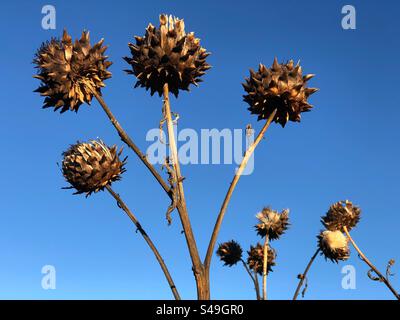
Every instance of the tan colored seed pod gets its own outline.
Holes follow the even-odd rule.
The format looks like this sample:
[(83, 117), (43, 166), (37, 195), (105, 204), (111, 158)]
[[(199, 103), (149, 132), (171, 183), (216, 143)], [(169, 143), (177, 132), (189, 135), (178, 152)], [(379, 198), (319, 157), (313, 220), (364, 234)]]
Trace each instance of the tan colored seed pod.
[(321, 251), (321, 254), (325, 256), (325, 258), (337, 263), (340, 261), (344, 261), (348, 259), (350, 254), (350, 248), (349, 250), (348, 240), (344, 234), (340, 230), (334, 231), (324, 230), (326, 231), (321, 231), (321, 233), (317, 236), (318, 240), (318, 245)]
[[(248, 252), (247, 250), (248, 256), (247, 263), (249, 267), (251, 270), (255, 270), (258, 274), (262, 275), (263, 271), (264, 248), (263, 247), (259, 242), (256, 246), (250, 246), (250, 250)], [(272, 267), (276, 265), (275, 260), (277, 255), (275, 250), (273, 249), (268, 245), (267, 269), (267, 274), (273, 271)]]
[(326, 228), (331, 231), (339, 230), (344, 232), (344, 226), (349, 231), (355, 227), (359, 223), (361, 213), (361, 209), (357, 206), (353, 205), (351, 201), (346, 200), (337, 202), (331, 205), (326, 215), (321, 218), (321, 221)]
[(85, 103), (90, 104), (93, 97), (93, 90), (101, 95), (101, 88), (105, 86), (103, 81), (111, 77), (111, 73), (106, 69), (112, 64), (104, 54), (107, 47), (103, 45), (103, 40), (101, 40), (92, 47), (90, 43), (89, 32), (84, 31), (80, 39), (73, 42), (71, 37), (65, 29), (61, 40), (53, 39), (43, 44), (37, 52), (34, 61), (39, 71), (34, 77), (40, 80), (41, 84), (39, 88), (35, 90), (45, 97), (43, 108), (53, 107), (55, 111), (60, 109), (62, 113), (68, 110), (77, 112), (81, 104)]
[(126, 158), (121, 161), (119, 157), (122, 153), (122, 149), (118, 152), (116, 146), (108, 147), (101, 141), (92, 140), (86, 143), (78, 143), (70, 147), (67, 151), (63, 153), (62, 171), (65, 178), (70, 184), (72, 188), (76, 189), (76, 194), (85, 193), (88, 197), (91, 193), (103, 190), (105, 186), (110, 185), (112, 182), (120, 180), (122, 175), (125, 171)]
[(140, 86), (150, 90), (152, 96), (156, 91), (161, 97), (164, 84), (168, 83), (169, 90), (177, 97), (180, 90), (188, 90), (191, 84), (196, 85), (203, 80), (200, 79), (211, 66), (207, 64), (206, 59), (209, 54), (205, 49), (201, 47), (199, 38), (195, 38), (194, 33), (186, 33), (185, 30), (184, 20), (162, 14), (160, 17), (160, 26), (157, 28), (150, 24), (148, 26), (144, 37), (135, 36), (136, 44), (129, 43), (129, 47), (131, 52), (131, 56), (123, 58), (131, 65), (132, 70), (125, 70), (129, 74), (136, 75), (137, 81), (134, 88)]
[(219, 257), (221, 261), (223, 261), (225, 265), (230, 267), (237, 264), (242, 258), (242, 253), (243, 251), (241, 247), (236, 241), (232, 240), (231, 241), (220, 244), (218, 248), (216, 253)]
[(315, 93), (319, 89), (313, 88), (307, 88), (307, 82), (315, 75), (311, 74), (303, 76), (301, 67), (298, 63), (295, 67), (292, 59), (286, 64), (279, 64), (275, 57), (272, 67), (268, 68), (261, 63), (257, 72), (250, 68), (250, 77), (245, 79), (243, 86), (247, 94), (243, 96), (245, 102), (249, 103), (251, 113), (258, 115), (258, 120), (267, 119), (277, 108), (277, 112), (273, 120), (277, 123), (280, 123), (283, 128), (288, 121), (300, 122), (301, 113), (309, 111), (312, 107), (307, 100), (311, 94)]
[(275, 240), (279, 238), (288, 228), (289, 224), (289, 219), (288, 215), (289, 213), (289, 209), (286, 209), (279, 213), (269, 207), (265, 207), (261, 212), (259, 212), (256, 216), (260, 223), (255, 226), (258, 235), (262, 237), (268, 236), (270, 240)]

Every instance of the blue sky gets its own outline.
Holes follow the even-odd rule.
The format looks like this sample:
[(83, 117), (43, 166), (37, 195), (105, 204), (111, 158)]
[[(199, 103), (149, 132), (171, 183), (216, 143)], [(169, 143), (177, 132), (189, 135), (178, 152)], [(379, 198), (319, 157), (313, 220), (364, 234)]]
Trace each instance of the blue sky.
[[(180, 128), (204, 129), (243, 128), (250, 122), (258, 130), (261, 126), (242, 100), (242, 82), (250, 67), (255, 68), (261, 62), (269, 66), (276, 55), (281, 61), (301, 59), (304, 72), (318, 74), (310, 83), (321, 90), (310, 99), (315, 109), (304, 116), (301, 123), (290, 123), (284, 129), (274, 124), (256, 152), (254, 173), (241, 179), (232, 199), (218, 241), (237, 239), (245, 249), (258, 240), (253, 228), (256, 213), (266, 204), (278, 209), (290, 207), (292, 227), (273, 247), (278, 251), (277, 265), (269, 278), (269, 298), (274, 299), (291, 299), (297, 283), (296, 275), (302, 271), (316, 248), (316, 236), (321, 227), (319, 220), (332, 202), (348, 198), (363, 208), (362, 220), (352, 234), (365, 253), (383, 272), (390, 257), (400, 261), (398, 230), (400, 223), (398, 208), (400, 170), (399, 125), (400, 111), (397, 98), (400, 49), (398, 15), (400, 4), (394, 1), (350, 1), (357, 11), (357, 30), (342, 30), (341, 23), (343, 1), (257, 1), (235, 4), (231, 1), (170, 1), (114, 1), (111, 5), (96, 1), (69, 1), (24, 1), (3, 3), (0, 20), (2, 49), (0, 55), (2, 61), (0, 125), (2, 182), (0, 188), (0, 298), (49, 299), (124, 299), (173, 298), (159, 267), (143, 240), (107, 193), (98, 193), (86, 199), (61, 188), (66, 186), (57, 164), (68, 145), (76, 141), (100, 137), (110, 144), (121, 143), (99, 105), (82, 106), (78, 114), (69, 112), (62, 115), (41, 109), (42, 98), (32, 92), (38, 86), (31, 60), (42, 41), (61, 34), (65, 26), (75, 39), (84, 28), (90, 30), (92, 42), (104, 37), (112, 65), (113, 77), (106, 82), (104, 97), (124, 127), (144, 151), (150, 144), (144, 140), (147, 130), (158, 127), (162, 101), (141, 89), (133, 89), (134, 79), (123, 72), (128, 66), (121, 58), (129, 53), (127, 44), (136, 35), (142, 35), (149, 21), (157, 25), (159, 13), (169, 13), (185, 19), (186, 31), (193, 31), (212, 54), (208, 59), (212, 67), (200, 87), (171, 100), (172, 108), (180, 114)], [(122, 181), (113, 185), (138, 217), (161, 250), (183, 298), (195, 298), (195, 287), (186, 246), (177, 214), (173, 213), (174, 223), (169, 228), (164, 217), (169, 200), (134, 155), (125, 147), (128, 158), (127, 171)], [(183, 165), (189, 211), (201, 255), (204, 256), (215, 219), (235, 169), (233, 165)], [(383, 285), (369, 280), (366, 275), (367, 269), (353, 251), (349, 262), (336, 265), (318, 258), (309, 275), (308, 299), (391, 299), (392, 295)], [(226, 268), (214, 257), (211, 273), (212, 298), (253, 299), (254, 291), (242, 267)], [(52, 3), (57, 9), (57, 29), (49, 31), (41, 28), (41, 7)], [(341, 268), (347, 264), (355, 265), (357, 274), (355, 291), (341, 289)], [(54, 264), (57, 272), (57, 290), (42, 290), (41, 267)], [(399, 276), (392, 279), (394, 287), (400, 288)]]

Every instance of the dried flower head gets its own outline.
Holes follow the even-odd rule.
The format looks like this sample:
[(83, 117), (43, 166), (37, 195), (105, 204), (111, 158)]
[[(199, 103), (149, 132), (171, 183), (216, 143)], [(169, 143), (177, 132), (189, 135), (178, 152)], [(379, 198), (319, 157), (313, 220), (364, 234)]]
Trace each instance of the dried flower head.
[(318, 240), (318, 245), (321, 251), (321, 254), (325, 256), (326, 259), (330, 259), (333, 263), (334, 262), (338, 263), (339, 260), (344, 261), (348, 259), (350, 254), (350, 250), (348, 244), (348, 240), (344, 234), (340, 230), (332, 231), (327, 230), (323, 231), (317, 236)]
[(280, 213), (274, 210), (269, 207), (265, 207), (262, 211), (257, 214), (256, 216), (260, 223), (255, 226), (258, 235), (262, 237), (268, 236), (270, 240), (274, 240), (279, 238), (288, 228), (289, 224), (288, 219), (289, 209), (285, 209)]
[[(264, 248), (263, 247), (259, 242), (256, 246), (250, 246), (250, 251), (247, 251), (248, 255), (247, 263), (250, 269), (255, 271), (261, 275), (262, 275), (263, 271)], [(267, 273), (272, 272), (272, 266), (276, 266), (275, 260), (277, 255), (275, 250), (273, 249), (268, 245), (267, 269)]]
[(194, 33), (186, 33), (185, 30), (184, 20), (162, 14), (160, 17), (160, 25), (158, 29), (149, 23), (144, 37), (135, 36), (136, 44), (129, 43), (129, 47), (131, 52), (131, 57), (124, 58), (131, 66), (133, 70), (126, 70), (127, 73), (135, 75), (138, 80), (135, 85), (135, 88), (140, 86), (150, 90), (152, 96), (156, 91), (161, 97), (164, 84), (168, 83), (169, 90), (177, 97), (180, 89), (189, 91), (190, 84), (196, 85), (203, 80), (200, 79), (210, 67), (205, 60), (209, 54), (205, 49), (201, 47), (199, 38), (195, 38)]
[(224, 265), (226, 265), (230, 267), (237, 264), (242, 258), (242, 253), (243, 251), (241, 247), (236, 241), (232, 240), (231, 241), (220, 244), (216, 252), (220, 259), (220, 260), (224, 262)]
[(73, 42), (71, 37), (65, 29), (61, 40), (53, 39), (43, 44), (37, 52), (33, 62), (39, 70), (35, 78), (41, 80), (41, 84), (39, 88), (34, 91), (45, 97), (43, 108), (54, 107), (55, 111), (61, 108), (61, 113), (69, 110), (77, 112), (82, 103), (90, 104), (94, 91), (100, 94), (101, 88), (105, 86), (103, 81), (111, 77), (111, 73), (106, 69), (112, 64), (104, 54), (107, 47), (103, 45), (103, 39), (93, 46), (90, 45), (89, 32), (84, 31), (80, 39)]
[(243, 86), (247, 94), (243, 96), (245, 101), (251, 106), (247, 109), (253, 114), (258, 115), (258, 120), (267, 119), (277, 108), (277, 112), (273, 120), (277, 123), (280, 123), (283, 128), (288, 121), (300, 122), (301, 113), (309, 111), (312, 107), (307, 100), (311, 94), (315, 93), (319, 89), (307, 87), (307, 81), (315, 75), (311, 74), (303, 76), (301, 67), (298, 63), (295, 67), (292, 59), (286, 63), (279, 64), (275, 57), (272, 67), (268, 68), (261, 63), (257, 72), (250, 68), (250, 77), (245, 79)]
[(70, 147), (67, 151), (63, 153), (62, 171), (65, 178), (72, 186), (68, 188), (76, 188), (76, 194), (86, 193), (88, 197), (92, 192), (97, 192), (104, 189), (105, 186), (109, 185), (113, 182), (121, 179), (121, 175), (125, 170), (124, 166), (126, 162), (126, 158), (121, 161), (119, 157), (122, 152), (122, 148), (118, 153), (116, 145), (110, 148), (101, 141), (92, 140), (86, 143), (78, 143)]
[(331, 205), (326, 215), (322, 217), (321, 221), (326, 228), (331, 231), (339, 230), (343, 232), (345, 227), (349, 231), (356, 226), (360, 219), (361, 211), (359, 207), (352, 204), (352, 202), (346, 200), (337, 202)]

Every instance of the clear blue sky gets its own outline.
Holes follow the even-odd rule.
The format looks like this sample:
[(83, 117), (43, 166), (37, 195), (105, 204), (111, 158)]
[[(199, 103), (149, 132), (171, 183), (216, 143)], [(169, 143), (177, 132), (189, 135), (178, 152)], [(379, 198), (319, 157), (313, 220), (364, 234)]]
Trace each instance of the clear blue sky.
[[(173, 109), (180, 114), (180, 128), (244, 128), (249, 122), (257, 129), (262, 125), (246, 109), (241, 84), (249, 69), (260, 62), (270, 65), (275, 55), (281, 60), (300, 59), (305, 72), (318, 74), (311, 83), (322, 90), (310, 98), (316, 109), (303, 116), (303, 123), (289, 123), (284, 130), (278, 125), (273, 126), (257, 150), (254, 174), (242, 178), (235, 192), (218, 241), (237, 239), (245, 248), (259, 240), (253, 230), (256, 212), (265, 205), (291, 209), (291, 228), (281, 240), (273, 244), (278, 252), (277, 265), (269, 278), (269, 298), (274, 299), (291, 299), (297, 283), (296, 275), (302, 271), (316, 247), (316, 235), (322, 227), (319, 220), (331, 203), (348, 198), (363, 208), (362, 221), (352, 234), (368, 256), (383, 271), (390, 257), (400, 261), (398, 230), (400, 223), (398, 208), (400, 171), (399, 124), (400, 110), (397, 96), (399, 81), (399, 3), (394, 1), (353, 1), (357, 14), (357, 29), (345, 31), (341, 27), (341, 9), (348, 1), (249, 1), (235, 4), (231, 1), (174, 2), (156, 1), (115, 1), (107, 4), (99, 1), (50, 1), (57, 9), (57, 29), (49, 32), (41, 28), (43, 1), (23, 1), (3, 3), (0, 16), (2, 69), (0, 97), (1, 181), (0, 190), (0, 298), (102, 298), (121, 299), (172, 298), (171, 294), (158, 265), (140, 236), (107, 193), (99, 193), (86, 199), (61, 188), (66, 185), (57, 165), (65, 148), (74, 141), (102, 137), (108, 144), (121, 143), (99, 105), (83, 106), (78, 114), (68, 112), (62, 115), (41, 109), (42, 98), (32, 92), (38, 85), (31, 62), (35, 51), (42, 41), (61, 34), (64, 27), (76, 38), (84, 28), (90, 30), (93, 42), (105, 37), (112, 66), (113, 77), (107, 81), (104, 96), (121, 123), (144, 151), (149, 144), (145, 139), (146, 130), (159, 126), (161, 102), (158, 97), (151, 97), (142, 89), (133, 89), (134, 79), (123, 72), (128, 66), (121, 58), (129, 53), (127, 45), (134, 35), (142, 35), (148, 23), (158, 24), (158, 13), (170, 13), (185, 19), (186, 28), (201, 38), (203, 46), (213, 53), (208, 59), (212, 67), (200, 87), (171, 100)], [(124, 180), (114, 185), (160, 247), (183, 298), (195, 298), (195, 287), (185, 242), (176, 212), (172, 227), (167, 226), (165, 216), (168, 200), (151, 176), (127, 148), (128, 164)], [(196, 165), (183, 167), (189, 210), (200, 251), (204, 255), (214, 222), (236, 165)], [(353, 251), (349, 262), (336, 265), (318, 258), (310, 273), (307, 299), (385, 299), (393, 297), (382, 284), (372, 282), (366, 275), (367, 268)], [(226, 268), (214, 257), (212, 269), (212, 298), (254, 298), (252, 287), (242, 267)], [(357, 290), (341, 289), (341, 266), (353, 264), (357, 271)], [(41, 289), (41, 267), (48, 264), (57, 269), (57, 290)], [(398, 276), (393, 279), (393, 286), (400, 288), (399, 265), (395, 265)]]

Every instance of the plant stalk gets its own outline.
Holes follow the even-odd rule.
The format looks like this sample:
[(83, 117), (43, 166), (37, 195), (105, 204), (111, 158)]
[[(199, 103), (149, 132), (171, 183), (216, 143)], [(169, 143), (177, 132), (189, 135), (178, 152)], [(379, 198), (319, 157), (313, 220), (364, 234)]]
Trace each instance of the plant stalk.
[(187, 209), (183, 186), (183, 182), (184, 178), (182, 177), (180, 167), (173, 125), (169, 96), (169, 88), (167, 82), (163, 87), (163, 94), (164, 102), (163, 109), (167, 124), (168, 138), (174, 172), (174, 179), (177, 187), (178, 197), (178, 203), (177, 207), (187, 244), (193, 267), (193, 271), (196, 279), (197, 291), (198, 299), (203, 300), (209, 300), (209, 279), (208, 274), (204, 272), (204, 267), (201, 261), (188, 214)]
[(301, 277), (298, 285), (296, 289), (295, 293), (293, 297), (293, 300), (296, 300), (298, 296), (304, 282), (306, 278), (308, 272), (316, 257), (320, 251), (320, 249), (319, 247), (311, 258), (304, 271), (302, 275), (301, 273)]
[[(259, 290), (258, 279), (253, 276), (246, 263), (242, 258), (241, 261), (246, 271), (250, 277), (254, 284), (254, 288), (256, 293), (256, 296), (257, 300), (260, 300), (260, 295)], [(258, 276), (256, 275), (255, 275), (256, 277)]]
[(260, 142), (264, 136), (271, 123), (276, 115), (277, 109), (275, 109), (269, 117), (255, 140), (246, 151), (241, 163), (230, 185), (222, 205), (214, 227), (209, 244), (204, 262), (206, 272), (209, 272), (211, 261), (213, 254), (214, 249), (218, 236), (221, 226), (223, 220), (230, 200), (233, 192), (240, 178), (242, 173), (255, 149)]
[(142, 236), (154, 254), (167, 280), (175, 299), (180, 301), (180, 296), (171, 276), (167, 267), (162, 257), (156, 247), (135, 216), (123, 201), (119, 195), (113, 191), (113, 189), (107, 184), (106, 188), (108, 192), (112, 195), (117, 202), (118, 206), (124, 211), (135, 225)]
[(380, 281), (384, 283), (390, 290), (397, 299), (400, 300), (400, 296), (396, 290), (394, 289), (388, 280), (370, 261), (359, 248), (351, 236), (346, 226), (344, 226), (343, 229), (348, 238), (362, 259), (376, 274), (379, 277)]
[(266, 234), (264, 243), (263, 252), (263, 300), (267, 300), (267, 277), (268, 259), (268, 248), (269, 238), (268, 234)]

